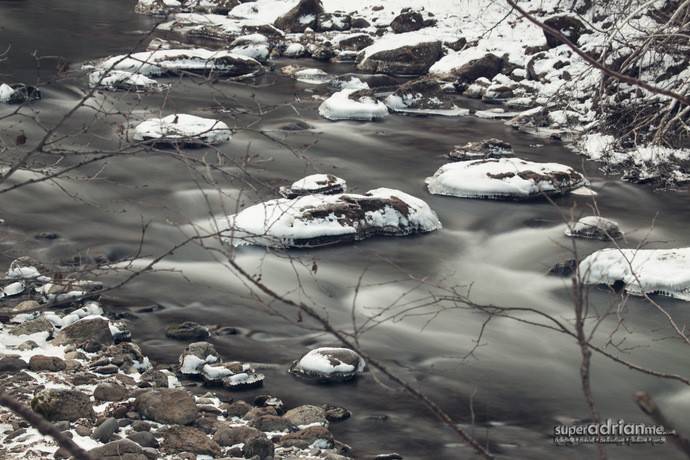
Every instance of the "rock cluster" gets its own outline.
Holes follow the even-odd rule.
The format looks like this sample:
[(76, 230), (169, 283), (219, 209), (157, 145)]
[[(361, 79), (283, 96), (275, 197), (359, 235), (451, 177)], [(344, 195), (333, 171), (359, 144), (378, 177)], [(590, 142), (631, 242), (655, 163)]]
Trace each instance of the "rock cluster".
[[(248, 365), (235, 362), (224, 362), (211, 343), (191, 342), (180, 356), (176, 374), (171, 371), (172, 366), (153, 366), (135, 343), (126, 341), (116, 344), (111, 331), (118, 331), (96, 302), (90, 301), (57, 313), (50, 312), (26, 314), (16, 305), (0, 324), (0, 383), (4, 390), (42, 416), (97, 459), (160, 459), (193, 458), (197, 456), (289, 459), (303, 456), (346, 460), (349, 447), (337, 441), (328, 429), (329, 425), (350, 418), (347, 409), (326, 404), (286, 408), (280, 399), (269, 395), (261, 395), (248, 402), (236, 400), (224, 393), (194, 394), (179, 380), (202, 379), (205, 386), (221, 385), (234, 390), (239, 385), (226, 385), (225, 380), (240, 376), (259, 376)], [(68, 458), (69, 454), (52, 440), (42, 437), (11, 412), (0, 408), (0, 458), (19, 458), (29, 451), (57, 459)], [(341, 348), (328, 356), (346, 361), (355, 353)], [(15, 264), (11, 274), (34, 272)], [(364, 368), (361, 359), (355, 363), (357, 373)], [(332, 380), (340, 380), (343, 374), (338, 370)], [(3, 305), (8, 305), (13, 299), (2, 299)]]

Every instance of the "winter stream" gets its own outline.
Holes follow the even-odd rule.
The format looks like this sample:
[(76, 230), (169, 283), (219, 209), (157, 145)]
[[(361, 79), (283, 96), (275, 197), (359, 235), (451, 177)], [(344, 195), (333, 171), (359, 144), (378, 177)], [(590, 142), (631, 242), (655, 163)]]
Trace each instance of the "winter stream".
[[(537, 313), (514, 313), (521, 321), (489, 314), (453, 301), (453, 297), (465, 296), (478, 305), (531, 308), (571, 326), (574, 314), (569, 280), (544, 276), (554, 264), (573, 257), (573, 241), (564, 235), (565, 220), (591, 214), (592, 198), (581, 194), (548, 201), (506, 202), (431, 196), (423, 181), (441, 166), (454, 145), (495, 137), (511, 143), (517, 155), (529, 160), (563, 163), (584, 171), (590, 180), (600, 215), (617, 221), (626, 233), (623, 247), (688, 247), (689, 191), (659, 192), (606, 175), (558, 141), (528, 137), (499, 122), (472, 117), (414, 117), (391, 115), (379, 122), (329, 121), (319, 117), (317, 98), (328, 90), (284, 77), (278, 69), (295, 61), (282, 60), (256, 82), (206, 82), (201, 79), (173, 79), (170, 94), (97, 93), (96, 101), (116, 115), (95, 117), (92, 110), (79, 110), (61, 129), (64, 147), (115, 150), (123, 141), (117, 128), (174, 112), (221, 118), (236, 131), (230, 142), (216, 147), (183, 151), (187, 158), (172, 151), (116, 155), (58, 180), (20, 188), (2, 196), (0, 244), (4, 267), (21, 254), (52, 262), (104, 256), (116, 263), (136, 254), (138, 268), (195, 234), (210, 231), (210, 219), (277, 196), (277, 189), (311, 173), (331, 173), (347, 180), (348, 190), (361, 193), (380, 186), (398, 189), (425, 200), (438, 215), (444, 228), (428, 234), (402, 238), (376, 238), (356, 243), (308, 250), (272, 251), (246, 246), (232, 250), (235, 262), (279, 294), (316, 306), (333, 327), (351, 332), (358, 327), (361, 348), (429, 396), (465, 429), (489, 440), (499, 453), (520, 458), (592, 458), (593, 446), (554, 447), (552, 434), (558, 417), (589, 418), (580, 383), (580, 349), (572, 336), (524, 322), (550, 323)], [(354, 414), (351, 420), (330, 426), (336, 438), (352, 446), (355, 458), (396, 451), (406, 459), (463, 458), (471, 452), (419, 402), (403, 392), (386, 388), (372, 371), (350, 384), (321, 386), (300, 383), (286, 372), (290, 364), (308, 349), (336, 342), (292, 309), (255, 294), (225, 265), (227, 248), (212, 238), (182, 246), (165, 257), (152, 272), (138, 277), (104, 298), (104, 307), (129, 315), (134, 340), (153, 361), (174, 363), (186, 343), (165, 339), (167, 326), (193, 320), (211, 328), (234, 327), (236, 334), (210, 338), (225, 359), (263, 364), (266, 379), (263, 388), (236, 395), (245, 400), (262, 393), (280, 397), (288, 407), (309, 403), (342, 405)], [(72, 70), (56, 83), (40, 87), (44, 98), (33, 106), (40, 124), (51, 126), (80, 100), (80, 92), (88, 90), (81, 62), (127, 52), (144, 40), (154, 20), (132, 13), (133, 1), (0, 1), (0, 49), (12, 45), (0, 67), (2, 82), (44, 83), (55, 76), (56, 57), (35, 60), (33, 56), (63, 56)], [(631, 399), (636, 390), (647, 390), (680, 428), (689, 433), (690, 390), (678, 382), (647, 376), (595, 354), (591, 372), (593, 395), (602, 418), (651, 423)], [(626, 320), (614, 335), (616, 315), (605, 319), (593, 337), (602, 347), (611, 333), (613, 343), (607, 349), (640, 366), (682, 375), (688, 370), (687, 347), (672, 338), (665, 316), (645, 301), (631, 298), (620, 313)], [(680, 454), (670, 445), (609, 447), (610, 458), (670, 458)], [(0, 120), (3, 140), (9, 141), (23, 131), (28, 139), (26, 150), (41, 136), (39, 125), (26, 117)], [(690, 321), (687, 302), (661, 297), (655, 299), (682, 325)], [(605, 312), (619, 297), (603, 289), (593, 288), (587, 297), (593, 309)], [(576, 251), (583, 257), (608, 244), (577, 240)], [(106, 270), (98, 278), (109, 285), (128, 275), (124, 271)], [(319, 65), (333, 75), (355, 71), (349, 64)], [(458, 96), (456, 104), (474, 110), (487, 106)], [(42, 232), (56, 233), (57, 239), (35, 238)], [(0, 105), (0, 117), (15, 109)], [(300, 123), (309, 124), (310, 129), (290, 130)]]

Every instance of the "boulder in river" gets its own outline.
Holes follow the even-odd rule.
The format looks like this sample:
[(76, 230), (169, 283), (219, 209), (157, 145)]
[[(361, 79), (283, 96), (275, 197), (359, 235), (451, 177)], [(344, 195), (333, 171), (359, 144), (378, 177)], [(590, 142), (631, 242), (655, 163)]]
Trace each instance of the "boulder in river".
[(317, 194), (334, 194), (346, 192), (346, 182), (345, 180), (331, 174), (314, 174), (303, 178), (295, 182), (289, 187), (280, 187), (280, 193), (284, 198), (293, 199), (304, 195)]
[(26, 85), (22, 83), (8, 84), (2, 83), (0, 86), (0, 102), (11, 104), (20, 104), (29, 101), (41, 100), (41, 93), (39, 89), (35, 87)]
[(174, 114), (161, 118), (151, 118), (137, 125), (133, 134), (133, 139), (137, 141), (150, 142), (157, 146), (172, 146), (190, 147), (219, 144), (230, 140), (231, 136), (230, 128), (224, 123), (218, 120), (204, 118), (186, 114)]
[(590, 255), (580, 262), (578, 269), (580, 275), (587, 284), (602, 284), (610, 286), (622, 285), (627, 292), (634, 295), (659, 294), (690, 301), (690, 248), (658, 249), (629, 249), (610, 248), (597, 251)]
[(368, 89), (357, 89), (347, 88), (335, 93), (323, 102), (319, 107), (319, 114), (325, 118), (332, 120), (350, 120), (371, 121), (388, 116), (388, 109), (385, 104), (377, 100), (372, 91)]
[(571, 224), (565, 231), (565, 234), (572, 237), (588, 239), (593, 239), (605, 241), (617, 240), (623, 238), (623, 233), (618, 224), (612, 220), (598, 216), (586, 216)]
[(498, 139), (492, 138), (474, 142), (469, 142), (464, 145), (456, 145), (448, 155), (452, 160), (466, 161), (470, 160), (494, 158), (514, 157), (514, 150), (510, 144)]
[(292, 199), (280, 199), (272, 200), (249, 207), (236, 214), (218, 220), (218, 224), (222, 229), (221, 234), (222, 240), (235, 246), (247, 244), (261, 245), (271, 247), (313, 247), (360, 240), (374, 236), (402, 236), (433, 231), (441, 227), (437, 216), (424, 201), (400, 191), (380, 187), (365, 194), (308, 195)]
[(409, 114), (462, 116), (470, 113), (469, 109), (461, 109), (454, 104), (447, 95), (443, 93), (442, 88), (439, 82), (432, 78), (427, 77), (423, 77), (405, 83), (398, 88), (390, 95), (384, 101), (387, 107), (395, 112), (400, 112)]
[(537, 198), (544, 196), (556, 196), (565, 194), (588, 183), (587, 179), (581, 174), (568, 166), (556, 163), (537, 163), (515, 158), (492, 158), (487, 159), (450, 163), (443, 166), (432, 176), (426, 179), (428, 190), (433, 194), (472, 198), (521, 200)]
[(350, 349), (346, 348), (322, 347), (310, 351), (294, 362), (290, 369), (290, 373), (301, 379), (308, 381), (325, 383), (345, 381), (353, 378), (365, 369), (365, 363), (359, 354)]

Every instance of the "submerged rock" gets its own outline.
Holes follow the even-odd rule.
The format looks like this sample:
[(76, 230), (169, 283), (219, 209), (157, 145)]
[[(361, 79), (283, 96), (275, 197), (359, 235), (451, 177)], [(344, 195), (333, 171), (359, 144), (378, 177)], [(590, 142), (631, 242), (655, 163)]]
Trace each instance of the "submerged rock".
[(571, 259), (564, 261), (560, 262), (555, 265), (548, 271), (547, 275), (550, 276), (567, 277), (571, 276), (576, 272), (578, 263), (576, 259)]
[(456, 145), (448, 155), (452, 160), (466, 161), (470, 160), (494, 158), (514, 157), (514, 151), (511, 145), (504, 141), (494, 138), (473, 142), (469, 142), (463, 146)]
[(219, 144), (231, 140), (231, 130), (226, 124), (218, 120), (208, 119), (186, 114), (173, 114), (163, 118), (154, 118), (147, 120), (136, 126), (132, 138), (137, 141), (151, 142), (157, 146), (174, 146), (189, 147)]
[(272, 247), (313, 247), (360, 240), (377, 235), (400, 236), (429, 232), (441, 227), (437, 216), (424, 201), (402, 192), (381, 187), (365, 194), (309, 195), (293, 199), (277, 199), (258, 204), (245, 209), (239, 213), (219, 220), (217, 224), (226, 229), (221, 232), (223, 242), (234, 245), (254, 244)]
[(690, 301), (690, 248), (664, 249), (615, 249), (598, 250), (586, 258), (579, 265), (578, 270), (580, 275), (587, 284), (603, 284), (611, 286), (622, 285), (628, 293), (635, 295), (654, 294), (659, 294)]
[(201, 340), (210, 336), (210, 333), (207, 327), (201, 325), (195, 322), (185, 322), (178, 325), (168, 327), (166, 331), (166, 337), (177, 340)]
[(294, 361), (289, 371), (294, 375), (304, 380), (324, 383), (333, 382), (338, 382), (352, 379), (365, 368), (365, 361), (355, 352), (347, 348), (342, 348), (322, 347), (310, 351), (304, 355), (299, 360)]
[(293, 199), (304, 195), (315, 194), (331, 194), (344, 193), (346, 190), (346, 182), (345, 180), (331, 174), (314, 174), (301, 179), (295, 182), (289, 187), (280, 187), (280, 193), (284, 198)]
[(615, 221), (598, 216), (586, 216), (571, 224), (565, 231), (566, 236), (589, 239), (593, 239), (605, 241), (622, 239), (623, 233), (619, 226)]
[(426, 179), (428, 190), (433, 194), (472, 198), (520, 200), (542, 197), (562, 195), (589, 183), (584, 176), (568, 166), (556, 163), (536, 163), (514, 158), (501, 158), (452, 163), (442, 166), (433, 176)]

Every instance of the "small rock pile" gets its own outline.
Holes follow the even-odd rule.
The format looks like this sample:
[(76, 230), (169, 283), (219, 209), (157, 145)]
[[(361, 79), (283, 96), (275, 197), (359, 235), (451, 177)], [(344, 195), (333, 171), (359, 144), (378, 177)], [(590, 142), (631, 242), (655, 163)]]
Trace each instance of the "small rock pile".
[[(260, 386), (264, 378), (248, 365), (237, 362), (224, 362), (211, 344), (203, 341), (191, 343), (180, 356), (179, 366), (154, 366), (119, 325), (108, 319), (97, 300), (75, 301), (73, 305), (59, 312), (41, 311), (36, 300), (30, 313), (23, 312), (19, 295), (28, 293), (26, 289), (14, 294), (3, 294), (0, 321), (0, 388), (42, 416), (95, 458), (145, 460), (149, 459), (246, 458), (320, 458), (334, 460), (345, 460), (349, 447), (335, 440), (328, 428), (329, 424), (346, 419), (351, 415), (346, 409), (329, 405), (307, 405), (286, 409), (279, 398), (268, 395), (258, 396), (252, 401), (235, 400), (223, 392), (195, 395), (181, 385), (180, 379), (200, 378), (207, 387), (222, 386), (232, 389), (245, 386)], [(69, 454), (17, 415), (0, 406), (0, 458), (68, 458)], [(39, 269), (29, 270), (25, 263), (17, 273), (18, 262), (9, 273), (10, 282), (28, 284), (23, 275), (40, 276)]]

